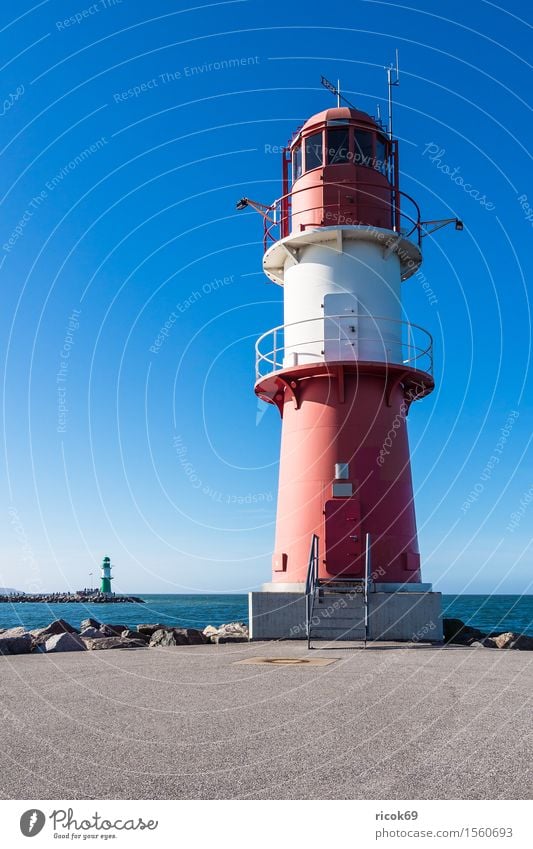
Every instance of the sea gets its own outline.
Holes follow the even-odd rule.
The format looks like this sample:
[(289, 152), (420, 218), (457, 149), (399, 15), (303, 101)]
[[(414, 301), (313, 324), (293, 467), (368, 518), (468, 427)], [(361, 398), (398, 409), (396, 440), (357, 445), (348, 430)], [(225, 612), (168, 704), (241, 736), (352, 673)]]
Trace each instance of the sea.
[[(83, 619), (92, 617), (100, 622), (111, 624), (123, 624), (130, 627), (143, 623), (156, 623), (203, 629), (207, 625), (217, 626), (230, 622), (248, 622), (248, 597), (243, 594), (212, 594), (208, 595), (188, 594), (140, 594), (145, 603), (97, 604), (67, 603), (54, 604), (40, 603), (0, 603), (0, 628), (23, 626), (29, 630), (46, 626), (55, 619), (61, 618), (78, 628)], [(509, 631), (533, 635), (533, 595), (443, 595), (443, 615), (448, 618), (456, 618), (483, 631), (499, 633)]]

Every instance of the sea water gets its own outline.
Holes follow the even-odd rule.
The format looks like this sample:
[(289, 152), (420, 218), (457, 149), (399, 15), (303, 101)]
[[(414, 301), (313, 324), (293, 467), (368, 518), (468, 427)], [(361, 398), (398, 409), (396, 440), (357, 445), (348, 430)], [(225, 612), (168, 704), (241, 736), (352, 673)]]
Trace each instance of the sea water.
[[(216, 626), (232, 621), (248, 622), (248, 599), (246, 595), (214, 594), (140, 595), (146, 603), (96, 604), (70, 603), (57, 604), (35, 603), (0, 603), (0, 628), (23, 626), (29, 629), (44, 627), (55, 619), (61, 618), (78, 628), (83, 619), (92, 617), (100, 622), (125, 625), (133, 628), (139, 623), (156, 623), (201, 629), (210, 624)], [(509, 631), (533, 635), (533, 595), (443, 595), (443, 616), (450, 618), (457, 618), (484, 631), (499, 633)]]

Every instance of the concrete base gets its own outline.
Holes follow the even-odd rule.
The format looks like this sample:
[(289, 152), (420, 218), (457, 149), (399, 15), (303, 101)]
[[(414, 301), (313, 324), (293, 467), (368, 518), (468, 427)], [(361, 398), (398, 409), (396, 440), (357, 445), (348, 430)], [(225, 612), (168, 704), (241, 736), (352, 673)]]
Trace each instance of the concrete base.
[[(418, 642), (438, 642), (442, 641), (441, 594), (434, 592), (410, 592), (375, 592), (369, 594), (369, 628), (368, 639), (373, 641), (390, 640)], [(285, 639), (306, 639), (306, 605), (304, 592), (249, 592), (249, 620), (251, 640)], [(340, 594), (334, 597), (338, 599), (338, 606), (333, 599), (327, 615), (331, 639), (354, 639), (346, 620), (347, 608)], [(320, 633), (324, 613), (320, 613), (319, 605), (314, 606), (314, 616), (319, 616), (318, 626), (312, 630), (313, 639), (327, 639), (327, 632)], [(339, 616), (343, 619), (334, 637), (332, 630)]]

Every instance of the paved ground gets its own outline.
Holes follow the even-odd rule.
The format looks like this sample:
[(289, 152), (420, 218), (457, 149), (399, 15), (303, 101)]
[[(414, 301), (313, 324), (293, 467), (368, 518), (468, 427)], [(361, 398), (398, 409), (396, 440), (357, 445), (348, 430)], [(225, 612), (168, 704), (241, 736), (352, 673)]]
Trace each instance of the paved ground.
[[(479, 649), (381, 646), (362, 650), (346, 644), (308, 653), (304, 645), (284, 642), (7, 657), (0, 657), (0, 797), (25, 799), (84, 798), (532, 798), (531, 762), (533, 653)], [(336, 658), (334, 663), (319, 665), (241, 664), (254, 657)]]

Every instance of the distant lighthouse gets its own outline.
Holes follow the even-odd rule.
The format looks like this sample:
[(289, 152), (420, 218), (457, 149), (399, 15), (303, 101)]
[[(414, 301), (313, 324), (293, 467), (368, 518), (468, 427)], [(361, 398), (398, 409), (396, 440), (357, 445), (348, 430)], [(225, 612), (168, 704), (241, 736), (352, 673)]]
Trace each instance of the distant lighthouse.
[(400, 190), (398, 142), (379, 120), (353, 107), (338, 106), (313, 115), (297, 130), (282, 156), (282, 197), (269, 206), (243, 198), (236, 207), (252, 206), (263, 215), (265, 227), (263, 269), (270, 280), (284, 289), (284, 323), (262, 335), (256, 345), (256, 395), (277, 407), (282, 419), (279, 486), (272, 582), (250, 596), (251, 638), (298, 638), (440, 640), (440, 595), (422, 582), (406, 421), (411, 405), (433, 391), (433, 339), (427, 331), (407, 321), (402, 306), (402, 283), (417, 273), (422, 261), (422, 236), (450, 222), (463, 229), (458, 219), (422, 222), (417, 203)]
[(111, 571), (112, 567), (111, 563), (110, 558), (106, 556), (103, 560), (101, 567), (101, 578), (100, 593), (110, 594), (112, 592), (111, 587), (111, 582), (113, 579), (111, 575)]

